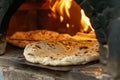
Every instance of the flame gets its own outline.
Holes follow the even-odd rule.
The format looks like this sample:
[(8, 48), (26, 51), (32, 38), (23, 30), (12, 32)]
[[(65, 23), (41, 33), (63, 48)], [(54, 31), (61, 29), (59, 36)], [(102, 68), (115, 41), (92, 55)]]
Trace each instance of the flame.
[[(70, 19), (69, 9), (71, 8), (72, 0), (56, 0), (54, 4), (51, 8), (52, 11), (55, 12), (56, 12), (56, 9), (58, 11), (61, 16), (65, 15), (64, 14), (64, 10), (66, 14)], [(49, 1), (52, 2), (51, 0)], [(60, 16), (60, 18), (61, 18), (61, 17)], [(64, 18), (63, 17), (63, 19), (64, 19)]]
[(84, 31), (86, 31), (90, 28), (89, 27), (94, 31), (91, 25), (90, 20), (85, 14), (84, 10), (82, 8), (81, 11), (81, 17), (82, 15), (81, 19), (81, 23), (83, 27), (84, 25)]
[[(59, 18), (60, 22), (63, 22), (65, 19), (65, 15), (68, 17), (66, 18), (73, 19), (73, 15), (71, 18), (70, 10), (72, 5), (76, 5), (75, 1), (73, 0), (49, 0), (51, 4), (52, 3), (51, 7), (50, 5), (50, 9), (51, 9), (53, 13), (51, 15), (55, 18)], [(81, 24), (80, 28), (81, 26), (80, 30), (81, 28), (84, 30), (81, 30), (86, 32), (90, 30), (93, 30), (92, 26), (91, 26), (89, 18), (86, 16), (83, 9), (79, 8), (79, 12), (79, 13), (76, 14), (81, 14), (81, 18), (79, 22)], [(76, 26), (72, 24), (70, 25), (67, 21), (66, 23), (66, 27), (69, 28), (71, 27), (69, 26), (73, 27)], [(78, 9), (75, 8), (73, 11), (78, 10)], [(61, 15), (58, 17), (57, 14)], [(75, 13), (74, 16), (77, 16)], [(77, 20), (79, 20), (78, 18)], [(77, 26), (79, 26), (78, 24)]]

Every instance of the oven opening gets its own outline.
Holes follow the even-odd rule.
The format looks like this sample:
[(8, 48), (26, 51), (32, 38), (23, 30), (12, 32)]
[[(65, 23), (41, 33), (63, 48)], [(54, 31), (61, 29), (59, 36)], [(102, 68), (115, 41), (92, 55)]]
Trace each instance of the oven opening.
[[(18, 64), (23, 64), (33, 67), (31, 66), (42, 68), (53, 70), (53, 72), (46, 70), (51, 76), (51, 72), (58, 77), (63, 76), (58, 72), (59, 76), (55, 72), (59, 71), (69, 71), (75, 73), (69, 77), (76, 76), (75, 78), (81, 77), (78, 80), (86, 80), (82, 78), (90, 79), (78, 74), (82, 74), (93, 76), (99, 75), (106, 79), (113, 78), (117, 79), (119, 74), (119, 51), (120, 53), (119, 44), (119, 31), (120, 11), (119, 0), (112, 0), (108, 1), (104, 0), (50, 0), (0, 0), (0, 61), (1, 65), (6, 62), (4, 60)], [(100, 62), (103, 63), (103, 72), (102, 70)], [(13, 70), (7, 68), (8, 72)], [(58, 60), (58, 63), (51, 62)], [(67, 72), (66, 77), (70, 76)], [(21, 4), (20, 8), (17, 7)], [(90, 26), (93, 25), (94, 29)], [(28, 44), (27, 50), (25, 49)], [(46, 58), (45, 64), (43, 63)], [(25, 1), (22, 5), (21, 3), (24, 1)], [(6, 63), (5, 66), (9, 66)], [(0, 74), (1, 72), (1, 66), (0, 68)], [(11, 17), (12, 13), (14, 15)], [(89, 22), (91, 18), (91, 23)], [(14, 78), (10, 80), (15, 80)], [(102, 73), (106, 74), (101, 75)], [(35, 53), (40, 52), (37, 54)], [(108, 75), (111, 74), (111, 76)], [(9, 27), (8, 25), (9, 22)], [(6, 35), (7, 32), (7, 37)], [(32, 74), (32, 69), (31, 72)], [(38, 74), (37, 70), (36, 71)], [(58, 79), (61, 80), (63, 79)]]
[[(63, 63), (64, 61), (59, 64), (48, 63), (46, 64), (42, 63), (45, 65), (51, 65), (55, 66), (64, 65), (71, 65), (86, 64), (86, 63), (99, 60), (99, 44), (96, 38), (96, 36), (94, 32), (94, 30), (91, 25), (90, 20), (85, 14), (84, 10), (73, 0), (45, 0), (41, 1), (25, 1), (18, 9), (12, 17), (10, 21), (9, 28), (7, 33), (7, 37), (6, 39), (9, 44), (14, 46), (17, 47), (24, 49), (23, 52), (24, 57), (27, 61), (25, 54), (25, 52), (29, 52), (28, 55), (28, 56), (32, 56), (34, 54), (30, 54), (35, 51), (42, 53), (44, 54), (39, 58), (43, 57), (41, 58), (46, 57), (44, 58), (50, 57), (54, 61), (55, 59), (60, 60), (61, 60), (67, 57), (68, 55), (68, 58), (73, 59), (70, 57), (74, 57), (76, 58), (71, 64), (71, 61), (67, 62), (65, 59), (66, 63), (65, 61), (66, 64)], [(28, 51), (26, 51), (27, 45), (28, 46), (32, 47), (30, 52)], [(81, 55), (82, 55), (85, 60), (82, 60), (81, 62), (80, 58), (82, 58)], [(43, 61), (37, 61), (39, 62), (34, 62), (36, 63), (40, 62), (41, 63)], [(32, 42), (34, 47), (30, 46), (32, 44)], [(79, 60), (76, 62), (77, 58)], [(35, 58), (35, 59), (39, 60), (36, 58)], [(50, 56), (45, 56), (48, 55)], [(88, 59), (91, 58), (93, 59)], [(51, 56), (52, 54), (52, 58)]]
[[(87, 17), (83, 9), (73, 0), (25, 0), (25, 1), (17, 10), (12, 16), (10, 20), (6, 38), (7, 43), (8, 43), (6, 48), (5, 55), (1, 56), (4, 57), (1, 59), (6, 59), (11, 62), (15, 64), (22, 65), (26, 68), (26, 72), (28, 69), (24, 65), (28, 65), (27, 67), (30, 67), (30, 73), (34, 74), (34, 72), (32, 72), (33, 67), (38, 67), (36, 68), (42, 70), (46, 73), (51, 74), (58, 78), (56, 74), (57, 70), (58, 72), (61, 76), (61, 72), (59, 73), (59, 71), (65, 71), (62, 73), (62, 76), (64, 72), (70, 72), (70, 77), (76, 78), (75, 76), (79, 77), (78, 76), (80, 75), (73, 75), (76, 74), (85, 74), (85, 76), (92, 75), (96, 76), (101, 74), (102, 71), (101, 66), (99, 63), (99, 44), (96, 38), (96, 36), (94, 30), (91, 25), (89, 17)], [(27, 59), (24, 53), (27, 45), (41, 41), (40, 44), (34, 45), (33, 46), (33, 52), (36, 51), (37, 52), (42, 51), (39, 53), (44, 53), (41, 55), (37, 54), (40, 59), (39, 59), (34, 56), (32, 60), (30, 57), (35, 55), (30, 53), (33, 53), (31, 52), (27, 51), (25, 52), (30, 52), (26, 55), (30, 58)], [(41, 63), (43, 59), (44, 59), (49, 60), (45, 63), (47, 64)], [(65, 73), (65, 78), (67, 77), (69, 80), (69, 73)], [(52, 62), (56, 60), (56, 58), (59, 62), (58, 63)], [(80, 80), (83, 80), (87, 77), (79, 76), (84, 78)], [(46, 70), (44, 71), (44, 69), (49, 69), (52, 71)], [(33, 62), (29, 61), (31, 60), (35, 62)], [(16, 67), (20, 67), (22, 66), (18, 66)], [(39, 73), (37, 71), (37, 70), (35, 72)], [(41, 61), (37, 61), (40, 60), (41, 58)], [(42, 73), (45, 75), (47, 74)], [(51, 61), (51, 63), (47, 63), (50, 62)], [(64, 78), (64, 76), (61, 77)], [(11, 65), (14, 66), (16, 65)], [(93, 79), (92, 77), (91, 80)]]

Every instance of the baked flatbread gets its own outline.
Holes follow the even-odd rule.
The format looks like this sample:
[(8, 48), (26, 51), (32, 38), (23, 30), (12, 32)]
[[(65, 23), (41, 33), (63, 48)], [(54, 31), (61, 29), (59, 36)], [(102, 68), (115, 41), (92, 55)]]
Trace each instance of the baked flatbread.
[(72, 36), (71, 36), (68, 34), (61, 34), (53, 31), (45, 30), (34, 30), (36, 31), (20, 32), (16, 32), (16, 33), (9, 37), (7, 37), (7, 42), (15, 46), (22, 47), (20, 48), (25, 48), (23, 53), (27, 61), (34, 63), (39, 63), (45, 65), (58, 66), (73, 65), (84, 64), (94, 60), (97, 60), (99, 58), (98, 49), (98, 43), (95, 37), (95, 35), (90, 33), (86, 35), (85, 33), (77, 33), (76, 35)]
[(28, 40), (30, 41), (26, 40), (16, 39), (18, 40), (14, 39), (12, 39), (6, 38), (7, 42), (13, 45), (14, 46), (20, 47), (21, 48), (25, 48), (25, 46), (31, 43), (32, 43), (37, 41)]
[[(60, 37), (59, 33), (55, 32), (56, 31), (44, 30), (33, 30), (35, 31), (30, 31), (24, 32), (20, 31), (22, 32), (18, 32), (14, 33), (11, 37), (10, 35), (9, 39), (13, 40), (11, 39), (15, 40), (13, 39), (18, 40), (29, 40), (27, 41), (33, 40), (31, 41), (36, 40), (34, 41), (39, 40), (51, 40), (49, 39), (54, 40), (59, 38), (59, 39), (63, 38), (62, 39), (65, 37)], [(65, 34), (67, 35), (62, 35), (65, 36), (70, 37), (68, 36), (70, 35)]]
[(24, 51), (23, 55), (24, 54), (26, 60), (33, 63), (39, 63), (43, 65), (58, 66), (75, 65), (83, 64), (87, 63), (91, 61), (98, 60), (99, 58), (98, 43), (97, 41), (93, 41), (89, 40), (85, 41), (86, 40), (82, 41), (66, 40), (57, 41), (53, 41), (43, 40), (45, 41), (40, 41), (29, 44), (25, 47)]
[(56, 41), (63, 40), (70, 40), (68, 39), (72, 40), (70, 39), (79, 41), (82, 40), (96, 40), (95, 35), (96, 34), (92, 33), (87, 34), (79, 32), (75, 35), (73, 36), (68, 35), (70, 34), (61, 34), (54, 31), (46, 30), (33, 30), (35, 31), (30, 31), (24, 32), (20, 31), (22, 32), (17, 32), (15, 33), (11, 36), (7, 37), (7, 42), (15, 46), (17, 46), (23, 48), (28, 44), (34, 42), (42, 40)]

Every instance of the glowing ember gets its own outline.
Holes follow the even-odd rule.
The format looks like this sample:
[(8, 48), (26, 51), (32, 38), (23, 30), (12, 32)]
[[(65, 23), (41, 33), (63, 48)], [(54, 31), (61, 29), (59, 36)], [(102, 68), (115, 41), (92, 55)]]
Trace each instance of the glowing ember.
[(64, 18), (63, 16), (60, 16), (60, 20), (61, 22), (65, 19)]
[(68, 28), (71, 26), (67, 23), (66, 26)]
[(99, 67), (99, 68), (92, 71), (86, 70), (81, 70), (80, 72), (87, 74), (89, 74), (100, 75), (102, 72), (102, 68)]

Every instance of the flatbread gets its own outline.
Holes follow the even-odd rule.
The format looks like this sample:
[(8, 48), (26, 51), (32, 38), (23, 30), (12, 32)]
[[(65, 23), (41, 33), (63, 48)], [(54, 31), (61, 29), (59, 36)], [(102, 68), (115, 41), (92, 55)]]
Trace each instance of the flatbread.
[(69, 37), (70, 37), (70, 36), (66, 34), (61, 36), (63, 36), (62, 38), (59, 33), (54, 31), (46, 30), (35, 30), (33, 31), (29, 31), (25, 32), (21, 31), (19, 32), (15, 32), (11, 37), (10, 35), (9, 39), (14, 40), (14, 39), (17, 40), (26, 40), (30, 41), (33, 40), (31, 41), (36, 40), (34, 41), (41, 40), (51, 40), (49, 39), (54, 40), (55, 40), (59, 38), (60, 39), (64, 39), (64, 36)]
[(95, 35), (94, 33), (90, 33), (86, 35), (85, 33), (80, 33), (79, 31), (76, 35), (72, 36), (68, 35), (70, 34), (61, 34), (53, 31), (45, 30), (35, 30), (33, 31), (21, 32), (17, 32), (15, 33), (11, 36), (7, 37), (7, 42), (15, 46), (22, 47), (20, 48), (25, 48), (23, 53), (25, 57), (26, 60), (33, 63), (39, 63), (44, 65), (57, 66), (75, 65), (83, 64), (87, 63), (91, 61), (98, 60), (99, 58), (98, 47), (98, 43), (95, 37)]
[(7, 42), (13, 45), (18, 47), (25, 48), (26, 45), (30, 43), (42, 40), (56, 41), (63, 40), (78, 40), (76, 41), (85, 40), (96, 40), (95, 35), (94, 33), (85, 34), (85, 33), (78, 32), (76, 35), (72, 36), (68, 34), (61, 34), (57, 32), (48, 30), (36, 30), (32, 31), (28, 31), (26, 32), (20, 31), (21, 32), (16, 32), (11, 36), (7, 37)]
[(24, 51), (23, 55), (24, 54), (26, 60), (33, 63), (39, 63), (43, 65), (58, 66), (76, 65), (83, 64), (96, 60), (100, 59), (99, 58), (98, 42), (96, 41), (89, 40), (79, 41), (69, 40), (53, 41), (43, 40), (45, 41), (40, 41), (29, 44), (25, 47)]
[(25, 48), (25, 46), (31, 43), (35, 42), (37, 41), (34, 41), (30, 40), (32, 41), (18, 39), (16, 40), (17, 39), (12, 39), (6, 38), (6, 39), (8, 43), (13, 45), (14, 46), (20, 47), (21, 48)]

